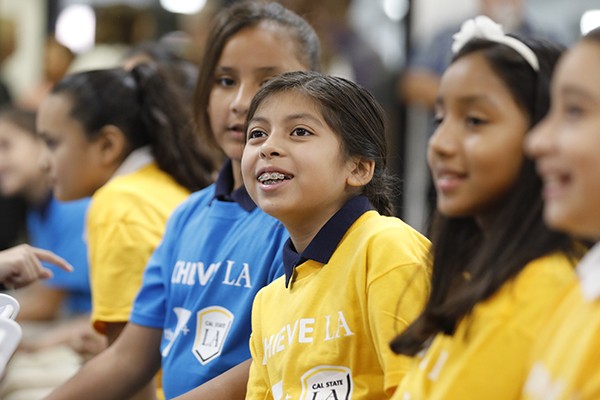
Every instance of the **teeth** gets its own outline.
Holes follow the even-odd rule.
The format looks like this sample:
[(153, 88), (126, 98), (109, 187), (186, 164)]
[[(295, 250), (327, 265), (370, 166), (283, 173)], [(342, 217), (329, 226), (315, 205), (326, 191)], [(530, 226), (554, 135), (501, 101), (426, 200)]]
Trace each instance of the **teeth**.
[(258, 178), (258, 179), (261, 183), (264, 182), (272, 180), (283, 180), (285, 179), (285, 175), (281, 173), (275, 172), (268, 172), (261, 174)]

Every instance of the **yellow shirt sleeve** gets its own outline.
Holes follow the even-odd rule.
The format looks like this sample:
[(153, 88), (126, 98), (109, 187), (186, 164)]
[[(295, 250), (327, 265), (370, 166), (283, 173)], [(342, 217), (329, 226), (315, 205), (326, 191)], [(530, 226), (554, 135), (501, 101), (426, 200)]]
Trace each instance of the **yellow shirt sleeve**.
[(252, 358), (248, 381), (246, 398), (256, 400), (268, 399), (273, 398), (268, 378), (267, 367), (259, 361), (264, 359), (263, 346), (260, 342), (261, 335), (260, 330), (260, 299), (261, 294), (260, 290), (254, 300), (252, 315), (252, 333), (250, 337), (250, 350)]

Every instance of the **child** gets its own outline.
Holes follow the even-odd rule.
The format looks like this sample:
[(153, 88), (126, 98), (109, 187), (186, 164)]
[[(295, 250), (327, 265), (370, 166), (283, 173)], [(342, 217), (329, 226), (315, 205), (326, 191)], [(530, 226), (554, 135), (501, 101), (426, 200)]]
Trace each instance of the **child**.
[[(83, 237), (85, 215), (90, 198), (65, 203), (57, 201), (53, 196), (49, 177), (41, 161), (46, 150), (44, 142), (36, 135), (34, 112), (15, 107), (10, 107), (0, 110), (0, 192), (6, 196), (22, 196), (28, 205), (26, 218), (27, 243), (54, 252), (76, 267), (70, 273), (49, 264), (44, 264), (53, 274), (52, 278), (32, 285), (14, 295), (20, 303), (19, 321), (25, 333), (20, 346), (6, 372), (0, 391), (0, 398), (40, 398), (73, 374), (90, 353), (98, 353), (106, 346), (104, 337), (94, 333), (89, 324), (89, 314), (91, 307), (91, 298), (86, 249)], [(81, 338), (88, 338), (85, 348), (80, 346)]]
[(392, 343), (395, 352), (416, 357), (413, 367), (399, 386), (394, 399), (508, 399), (517, 397), (526, 375), (525, 366), (527, 352), (561, 290), (574, 280), (572, 265), (573, 244), (566, 236), (547, 230), (542, 219), (541, 181), (536, 175), (533, 163), (524, 157), (522, 148), (525, 135), (547, 112), (549, 100), (548, 86), (552, 71), (562, 49), (542, 40), (524, 40), (504, 34), (501, 27), (485, 16), (465, 22), (452, 47), (456, 57), (443, 75), (436, 105), (437, 127), (429, 142), (428, 159), (437, 193), (437, 213), (432, 238), (433, 269), (431, 293), (423, 314)]
[(250, 314), (253, 298), (258, 290), (283, 273), (279, 253), (288, 234), (278, 221), (260, 211), (248, 196), (241, 177), (240, 162), (245, 139), (244, 124), (250, 100), (262, 84), (282, 72), (318, 68), (319, 46), (317, 36), (305, 20), (276, 3), (242, 2), (222, 11), (216, 20), (208, 41), (208, 46), (200, 71), (195, 105), (200, 135), (220, 148), (227, 158), (215, 184), (191, 196), (171, 217), (162, 242), (149, 261), (142, 288), (136, 300), (129, 325), (113, 346), (86, 365), (71, 381), (51, 395), (49, 399), (124, 399), (149, 380), (162, 364), (163, 386), (167, 399), (183, 394), (222, 374), (233, 367), (234, 377), (225, 384), (202, 386), (190, 396), (214, 399), (244, 398), (249, 363), (242, 363), (249, 359)]
[(93, 195), (87, 219), (87, 239), (93, 300), (92, 322), (95, 329), (107, 336), (109, 343), (113, 342), (128, 321), (135, 295), (141, 285), (143, 271), (150, 256), (162, 237), (167, 219), (175, 208), (192, 192), (209, 184), (212, 166), (192, 128), (191, 118), (178, 103), (179, 99), (155, 67), (143, 64), (129, 71), (118, 69), (90, 71), (68, 76), (57, 84), (41, 105), (36, 126), (49, 147), (50, 176), (54, 181), (54, 193), (61, 200), (71, 200)]
[[(600, 67), (600, 27), (590, 32), (561, 59), (552, 83), (552, 108), (545, 120), (532, 132), (526, 144), (526, 149), (536, 160), (538, 170), (544, 182), (544, 219), (551, 227), (596, 242), (600, 239), (600, 182), (598, 178), (600, 171), (598, 152), (600, 141), (600, 78), (597, 72)], [(598, 364), (600, 357), (600, 321), (599, 258), (600, 248), (597, 243), (577, 267), (579, 281), (572, 283), (553, 312), (552, 318), (540, 333), (535, 345), (532, 358), (534, 362), (524, 389), (524, 398), (549, 400), (562, 399), (600, 399), (600, 380)]]
[(253, 306), (251, 347), (252, 361), (247, 399), (389, 398), (406, 371), (409, 359), (394, 355), (388, 345), (389, 338), (407, 325), (420, 311), (428, 291), (427, 255), (429, 243), (426, 238), (392, 215), (389, 179), (387, 175), (384, 116), (382, 109), (367, 91), (344, 79), (312, 73), (297, 72), (283, 75), (268, 83), (255, 97), (248, 112), (247, 141), (242, 160), (244, 181), (249, 193), (260, 208), (281, 221), (290, 234), (283, 253), (285, 275), (258, 293)]
[[(59, 202), (53, 198), (51, 184), (42, 162), (45, 145), (36, 135), (35, 124), (35, 113), (15, 107), (0, 110), (0, 192), (7, 196), (22, 196), (28, 204), (27, 217), (27, 235), (29, 244), (55, 252), (76, 267), (72, 273), (47, 265), (53, 271), (53, 277), (29, 289), (26, 295), (20, 294), (21, 309), (19, 315), (20, 320), (48, 320), (56, 318), (61, 311), (71, 315), (90, 312), (91, 304), (87, 262), (87, 254), (83, 240), (83, 227), (89, 199), (85, 199), (66, 203)], [(62, 307), (63, 299), (68, 307)]]

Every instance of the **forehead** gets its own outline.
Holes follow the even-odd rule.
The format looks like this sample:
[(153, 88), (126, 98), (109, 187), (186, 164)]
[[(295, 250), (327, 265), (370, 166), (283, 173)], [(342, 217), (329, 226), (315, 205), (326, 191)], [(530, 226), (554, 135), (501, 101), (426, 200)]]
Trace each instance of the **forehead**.
[(513, 101), (509, 88), (505, 84), (491, 67), (485, 57), (479, 51), (471, 54), (464, 56), (452, 63), (447, 69), (441, 78), (439, 94), (445, 100), (459, 98), (478, 98), (497, 101)]
[(60, 134), (65, 129), (76, 127), (81, 129), (79, 122), (72, 117), (70, 115), (72, 107), (72, 99), (67, 94), (50, 94), (43, 101), (38, 110), (36, 123), (37, 131), (44, 134), (49, 135)]
[(237, 67), (258, 68), (273, 67), (284, 71), (305, 70), (306, 66), (299, 58), (300, 53), (297, 42), (287, 29), (276, 24), (263, 22), (255, 26), (244, 28), (229, 38), (224, 47), (217, 65), (227, 67)]
[(567, 52), (561, 59), (557, 68), (554, 83), (554, 87), (567, 85), (572, 86), (578, 86), (584, 88), (587, 92), (595, 94), (600, 100), (600, 42), (582, 41)]
[(309, 115), (316, 119), (323, 120), (322, 114), (318, 103), (307, 95), (292, 89), (273, 93), (263, 100), (257, 108), (254, 116), (261, 116), (276, 115), (281, 116), (298, 115), (302, 114)]

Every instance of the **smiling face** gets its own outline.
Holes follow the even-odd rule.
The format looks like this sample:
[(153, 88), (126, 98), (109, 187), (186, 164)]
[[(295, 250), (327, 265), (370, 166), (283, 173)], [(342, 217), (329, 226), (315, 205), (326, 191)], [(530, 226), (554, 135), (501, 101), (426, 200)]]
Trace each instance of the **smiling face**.
[(34, 132), (30, 132), (6, 119), (0, 119), (0, 190), (4, 196), (12, 196), (21, 194), (26, 196), (40, 185), (44, 186), (46, 176), (39, 162), (44, 150), (44, 144), (36, 137)]
[(430, 139), (428, 149), (428, 160), (438, 196), (437, 203), (438, 210), (446, 216), (457, 217), (473, 216), (481, 222), (492, 218), (518, 176), (523, 160), (523, 140), (528, 127), (528, 118), (516, 103), (505, 85), (490, 67), (484, 56), (477, 52), (465, 56), (454, 62), (447, 70), (442, 77), (436, 109), (436, 115), (439, 125)]
[(325, 122), (321, 113), (313, 101), (304, 95), (292, 92), (280, 92), (269, 97), (261, 103), (249, 123), (247, 133), (248, 140), (242, 158), (242, 171), (246, 188), (257, 205), (267, 213), (282, 221), (293, 237), (295, 232), (312, 232), (319, 229), (355, 192), (351, 182), (356, 162), (344, 154), (340, 138)]
[(552, 106), (549, 114), (533, 131), (526, 145), (528, 153), (536, 159), (537, 168), (544, 182), (544, 217), (546, 222), (554, 228), (595, 240), (600, 239), (600, 158), (597, 153), (600, 148), (600, 76), (598, 72), (600, 65), (600, 42), (583, 41), (568, 52), (560, 62), (552, 83)]
[(37, 120), (37, 130), (41, 138), (46, 142), (48, 149), (46, 153), (50, 177), (53, 184), (55, 196), (62, 201), (79, 199), (91, 195), (108, 180), (110, 174), (100, 161), (101, 150), (98, 142), (89, 140), (86, 135), (81, 124), (69, 115), (72, 105), (71, 99), (67, 96), (60, 94), (51, 94), (44, 101), (39, 108)]
[(208, 113), (213, 134), (218, 145), (231, 160), (238, 163), (241, 158), (245, 140), (244, 126), (247, 112), (251, 100), (261, 86), (269, 79), (284, 72), (308, 69), (298, 58), (298, 53), (295, 42), (284, 29), (275, 25), (262, 23), (254, 27), (246, 28), (237, 33), (229, 39), (224, 47), (215, 69), (214, 84), (209, 97)]

